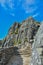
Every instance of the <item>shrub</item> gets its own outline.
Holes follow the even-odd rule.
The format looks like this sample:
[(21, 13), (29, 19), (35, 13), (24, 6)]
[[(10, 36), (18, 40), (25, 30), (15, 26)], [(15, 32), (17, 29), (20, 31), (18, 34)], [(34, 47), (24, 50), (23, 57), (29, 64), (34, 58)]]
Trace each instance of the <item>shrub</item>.
[(12, 45), (16, 45), (21, 44), (21, 40), (19, 38), (17, 42), (15, 38), (13, 41), (14, 44)]
[(17, 45), (17, 42), (15, 38), (13, 41), (14, 45)]
[(26, 38), (25, 37), (24, 42), (28, 42), (28, 39)]
[(22, 39), (18, 39), (18, 44), (21, 44), (22, 41), (20, 40)]
[(17, 34), (18, 34), (18, 28), (17, 28), (14, 33)]

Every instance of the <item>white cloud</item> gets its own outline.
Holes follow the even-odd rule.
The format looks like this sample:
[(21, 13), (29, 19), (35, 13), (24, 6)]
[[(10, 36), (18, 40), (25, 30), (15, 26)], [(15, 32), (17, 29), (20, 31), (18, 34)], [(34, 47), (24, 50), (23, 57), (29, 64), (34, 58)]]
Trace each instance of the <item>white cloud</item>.
[(2, 7), (5, 7), (5, 2), (7, 1), (3, 0), (0, 0), (0, 3)]
[(5, 3), (5, 0), (0, 0), (0, 3), (3, 4)]
[(26, 13), (31, 13), (37, 10), (38, 6), (37, 7), (38, 2), (35, 0), (24, 0), (24, 3), (23, 1), (22, 6)]
[(27, 8), (25, 8), (25, 12), (28, 13), (33, 13), (37, 8), (38, 7), (33, 8), (32, 6), (31, 8), (29, 7)]
[[(12, 0), (0, 0), (0, 3), (2, 7), (7, 8), (7, 6), (11, 9), (15, 8), (14, 7), (14, 4)], [(7, 4), (7, 5), (6, 6), (6, 4)]]
[(25, 2), (24, 0), (25, 4), (30, 4), (28, 5), (35, 4), (35, 0), (25, 0)]
[(3, 7), (7, 12), (8, 10), (8, 12), (11, 16), (15, 16), (14, 13), (11, 12), (16, 9), (15, 8), (14, 0), (0, 0), (0, 4), (2, 8)]
[(9, 8), (14, 9), (15, 4), (14, 3), (12, 0), (8, 0), (7, 3), (8, 4)]
[[(16, 6), (20, 6), (21, 5), (24, 11), (25, 10), (25, 13), (27, 13), (27, 14), (29, 13), (30, 14), (36, 11), (38, 7), (36, 4), (38, 4), (38, 1), (40, 1), (40, 0), (18, 0), (18, 1), (16, 1)], [(7, 10), (9, 10), (10, 15), (15, 16), (15, 14), (11, 12), (14, 12), (15, 9), (15, 0), (0, 0), (0, 3), (2, 7)], [(36, 16), (35, 14), (34, 17)], [(19, 4), (21, 4), (19, 5)], [(38, 14), (37, 15), (38, 15)]]
[(40, 14), (38, 13), (37, 13), (32, 16), (32, 17), (36, 17)]

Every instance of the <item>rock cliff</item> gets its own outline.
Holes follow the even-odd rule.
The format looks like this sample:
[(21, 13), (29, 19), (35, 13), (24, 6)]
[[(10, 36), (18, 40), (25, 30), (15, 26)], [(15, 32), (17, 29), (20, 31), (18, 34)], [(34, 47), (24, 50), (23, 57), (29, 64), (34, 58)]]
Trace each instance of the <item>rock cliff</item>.
[(3, 45), (3, 47), (8, 47), (6, 46), (10, 47), (8, 46), (13, 46), (21, 44), (22, 45), (26, 42), (30, 43), (31, 41), (32, 43), (35, 36), (35, 34), (36, 34), (39, 27), (40, 27), (40, 23), (37, 22), (31, 17), (25, 20), (20, 24), (18, 23), (14, 23), (10, 28), (8, 32), (8, 34), (4, 40)]
[(32, 46), (32, 54), (31, 65), (43, 65), (43, 22), (42, 22), (38, 31), (35, 37), (35, 39)]
[(30, 65), (31, 57), (32, 51), (32, 47), (34, 40), (35, 37), (38, 30), (40, 26), (40, 23), (35, 20), (31, 17), (29, 18), (28, 18), (21, 23), (21, 24), (16, 22), (11, 26), (8, 32), (8, 35), (6, 36), (7, 37), (2, 40), (3, 44), (2, 42), (2, 48), (0, 48), (0, 65)]

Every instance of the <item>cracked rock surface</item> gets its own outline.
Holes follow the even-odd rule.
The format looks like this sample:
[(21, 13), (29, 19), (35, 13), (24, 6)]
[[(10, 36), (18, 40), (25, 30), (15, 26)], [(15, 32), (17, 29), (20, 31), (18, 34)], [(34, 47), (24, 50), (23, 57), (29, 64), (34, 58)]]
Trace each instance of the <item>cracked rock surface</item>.
[(42, 22), (38, 31), (35, 37), (34, 44), (33, 42), (32, 49), (32, 54), (31, 61), (30, 65), (43, 65), (43, 22)]

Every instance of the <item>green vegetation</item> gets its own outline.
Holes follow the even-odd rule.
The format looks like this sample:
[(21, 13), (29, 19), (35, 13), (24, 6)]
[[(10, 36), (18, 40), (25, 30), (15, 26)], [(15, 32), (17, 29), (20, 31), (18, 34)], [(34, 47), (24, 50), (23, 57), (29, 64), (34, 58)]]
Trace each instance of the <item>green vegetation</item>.
[(11, 34), (14, 34), (14, 32), (11, 32)]
[(16, 28), (16, 30), (11, 32), (11, 34), (18, 34), (18, 28)]
[(18, 28), (17, 28), (14, 33), (17, 34), (18, 34)]
[(13, 41), (14, 45), (17, 45), (17, 42), (15, 38)]
[(28, 42), (28, 39), (26, 38), (25, 37), (24, 42)]
[(16, 45), (21, 44), (21, 40), (19, 38), (17, 42), (15, 38), (13, 41), (14, 44), (12, 45)]
[(22, 41), (20, 40), (22, 39), (18, 39), (18, 44), (21, 44)]

